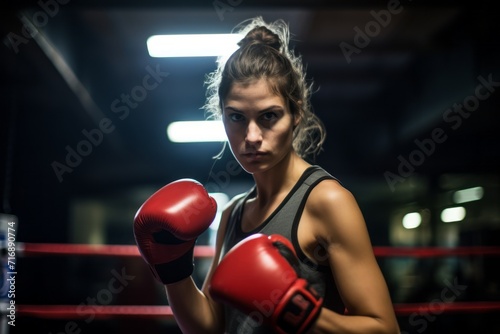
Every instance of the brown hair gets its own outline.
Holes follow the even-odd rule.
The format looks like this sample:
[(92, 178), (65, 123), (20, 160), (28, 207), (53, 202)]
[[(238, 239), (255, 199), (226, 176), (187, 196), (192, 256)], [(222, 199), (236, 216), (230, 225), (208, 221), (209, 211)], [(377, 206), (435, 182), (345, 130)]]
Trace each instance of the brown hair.
[(273, 91), (283, 97), (288, 104), (293, 117), (300, 116), (300, 122), (294, 130), (293, 148), (301, 156), (315, 155), (320, 152), (326, 133), (322, 122), (312, 111), (310, 103), (311, 85), (307, 84), (300, 55), (296, 57), (289, 48), (289, 33), (288, 26), (284, 21), (279, 20), (269, 24), (264, 22), (260, 16), (243, 22), (235, 28), (236, 32), (245, 36), (238, 44), (239, 48), (226, 60), (218, 58), (218, 68), (207, 76), (207, 100), (204, 108), (211, 118), (220, 119), (222, 115), (222, 102), (229, 92), (234, 82), (245, 83), (263, 78), (268, 80)]

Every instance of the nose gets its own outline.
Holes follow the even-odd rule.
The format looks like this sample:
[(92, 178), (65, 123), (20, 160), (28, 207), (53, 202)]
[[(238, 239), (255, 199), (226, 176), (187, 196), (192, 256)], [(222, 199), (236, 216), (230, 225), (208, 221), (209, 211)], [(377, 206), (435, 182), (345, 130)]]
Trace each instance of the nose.
[(249, 144), (253, 144), (254, 145), (261, 142), (262, 140), (262, 132), (260, 128), (256, 122), (252, 121), (251, 120), (248, 124), (246, 131), (245, 142)]

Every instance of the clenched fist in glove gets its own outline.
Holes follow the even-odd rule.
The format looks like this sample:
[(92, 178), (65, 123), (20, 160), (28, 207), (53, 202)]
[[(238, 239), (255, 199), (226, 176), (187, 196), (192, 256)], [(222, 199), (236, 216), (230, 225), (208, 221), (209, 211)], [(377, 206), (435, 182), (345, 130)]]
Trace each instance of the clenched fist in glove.
[(221, 261), (215, 271), (210, 282), (209, 291), (211, 295), (215, 300), (229, 305), (249, 315), (255, 312), (259, 313), (266, 323), (279, 333), (305, 333), (317, 319), (324, 301), (301, 275), (293, 247), (289, 240), (279, 235), (271, 235), (255, 234), (241, 241), (230, 250)]
[(149, 265), (155, 277), (164, 284), (170, 284), (181, 280), (191, 275), (194, 267), (193, 260), (193, 252), (196, 239), (211, 225), (216, 213), (217, 205), (214, 199), (210, 197), (205, 189), (199, 182), (189, 179), (182, 179), (168, 184), (156, 192), (144, 202), (136, 214), (133, 227), (135, 239), (142, 256)]

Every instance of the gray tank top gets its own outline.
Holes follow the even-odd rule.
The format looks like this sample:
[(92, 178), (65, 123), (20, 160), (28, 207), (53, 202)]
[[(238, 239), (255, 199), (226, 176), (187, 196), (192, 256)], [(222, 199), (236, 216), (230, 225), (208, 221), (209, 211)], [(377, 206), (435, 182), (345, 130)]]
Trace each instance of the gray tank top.
[[(222, 252), (222, 257), (238, 242), (255, 233), (262, 233), (267, 235), (279, 234), (290, 240), (300, 261), (299, 262), (303, 274), (320, 295), (324, 298), (324, 307), (325, 307), (343, 315), (345, 308), (338, 291), (329, 266), (314, 264), (302, 251), (298, 242), (297, 232), (300, 219), (309, 194), (318, 183), (326, 179), (338, 180), (318, 166), (311, 166), (306, 170), (280, 205), (260, 226), (250, 232), (243, 232), (241, 228), (241, 220), (245, 202), (256, 195), (255, 187), (240, 198), (235, 205), (228, 220)], [(225, 306), (226, 333), (250, 334), (265, 333), (271, 333), (274, 331), (263, 324), (264, 314), (255, 313), (250, 317), (229, 306)]]

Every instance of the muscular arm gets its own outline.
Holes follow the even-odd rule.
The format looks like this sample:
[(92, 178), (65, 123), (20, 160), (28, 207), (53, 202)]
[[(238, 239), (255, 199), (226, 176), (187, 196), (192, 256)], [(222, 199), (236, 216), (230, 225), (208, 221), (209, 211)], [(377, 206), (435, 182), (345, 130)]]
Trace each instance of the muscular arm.
[(328, 256), (328, 261), (339, 291), (348, 311), (348, 315), (341, 315), (324, 308), (310, 333), (400, 333), (385, 280), (376, 261), (363, 216), (352, 194), (334, 181), (326, 181), (318, 185), (311, 194), (307, 211), (318, 227), (316, 237), (321, 244), (325, 245)]
[(166, 294), (178, 325), (184, 333), (222, 333), (224, 328), (224, 316), (222, 307), (211, 299), (207, 287), (209, 280), (218, 264), (222, 247), (225, 229), (229, 214), (232, 208), (232, 203), (224, 210), (217, 234), (215, 253), (211, 267), (201, 290), (200, 291), (191, 277), (172, 284), (165, 285)]

